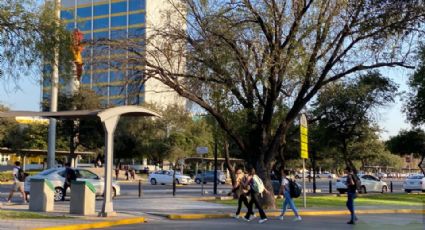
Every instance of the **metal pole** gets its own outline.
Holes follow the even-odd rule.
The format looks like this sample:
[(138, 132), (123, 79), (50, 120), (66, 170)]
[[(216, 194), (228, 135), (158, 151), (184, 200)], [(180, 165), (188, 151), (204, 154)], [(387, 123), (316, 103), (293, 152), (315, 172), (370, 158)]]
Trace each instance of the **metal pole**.
[[(205, 171), (204, 168), (201, 172), (201, 194), (203, 197), (204, 193), (204, 177)], [(205, 166), (204, 165), (203, 154), (202, 156), (202, 161), (201, 165), (202, 165), (201, 167)]]
[(394, 182), (390, 181), (390, 192), (393, 193), (393, 183)]
[(173, 163), (174, 168), (173, 166), (173, 198), (175, 196), (176, 192), (176, 180), (175, 176), (176, 172), (175, 173), (176, 168), (174, 164)]
[[(55, 44), (54, 51), (54, 60), (52, 64), (51, 92), (50, 100), (50, 112), (57, 112), (58, 91), (59, 77), (58, 69), (59, 61), (59, 53), (58, 46), (59, 45)], [(56, 131), (56, 119), (50, 118), (49, 120), (48, 139), (47, 167), (48, 168), (53, 168), (55, 164), (55, 153)], [(60, 19), (60, 0), (55, 0), (55, 15), (58, 23)]]
[(332, 182), (330, 179), (329, 184), (329, 193), (332, 194)]
[(214, 155), (214, 195), (217, 195), (217, 182), (218, 178), (217, 173), (218, 162), (217, 155), (217, 137), (215, 138)]
[(305, 159), (303, 159), (303, 200), (304, 208), (306, 208), (306, 187), (305, 172)]
[(141, 198), (142, 192), (141, 186), (142, 188), (141, 184), (141, 180), (139, 179), (138, 193), (138, 197)]

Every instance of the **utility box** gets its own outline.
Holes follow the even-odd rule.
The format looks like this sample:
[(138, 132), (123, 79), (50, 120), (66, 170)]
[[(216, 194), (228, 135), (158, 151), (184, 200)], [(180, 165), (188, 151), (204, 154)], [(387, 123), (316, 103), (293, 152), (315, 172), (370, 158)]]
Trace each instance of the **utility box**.
[(46, 212), (53, 211), (54, 209), (54, 196), (55, 190), (53, 185), (49, 180), (45, 179), (31, 179), (30, 181), (31, 185), (30, 190), (30, 195), (29, 210), (31, 211)]
[(95, 199), (96, 191), (94, 187), (90, 182), (86, 181), (75, 181), (71, 182), (71, 191), (70, 210), (71, 215), (72, 214), (85, 215), (94, 215), (95, 213)]

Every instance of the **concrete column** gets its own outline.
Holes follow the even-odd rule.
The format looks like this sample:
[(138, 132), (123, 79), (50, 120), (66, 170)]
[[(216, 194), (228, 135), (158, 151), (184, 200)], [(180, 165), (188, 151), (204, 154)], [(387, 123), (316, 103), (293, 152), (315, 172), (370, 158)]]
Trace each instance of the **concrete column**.
[(113, 157), (113, 152), (114, 132), (120, 116), (113, 116), (103, 121), (103, 123), (105, 134), (105, 144), (106, 144), (104, 153), (105, 159), (104, 167), (105, 171), (104, 176), (105, 181), (104, 198), (101, 213), (100, 211), (99, 216), (106, 217), (110, 216), (114, 216), (117, 214), (113, 211), (112, 194), (112, 179)]
[(22, 170), (25, 171), (26, 169), (26, 155), (23, 155), (22, 166)]
[(223, 173), (224, 169), (224, 162), (222, 162), (221, 165), (221, 170)]
[(195, 168), (195, 175), (198, 174), (199, 167), (199, 163), (197, 162), (196, 161)]

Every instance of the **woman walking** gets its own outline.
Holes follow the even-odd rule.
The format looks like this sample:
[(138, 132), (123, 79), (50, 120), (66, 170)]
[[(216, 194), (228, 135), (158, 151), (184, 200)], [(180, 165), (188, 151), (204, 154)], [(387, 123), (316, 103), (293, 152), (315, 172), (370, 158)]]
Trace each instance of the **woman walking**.
[(254, 168), (250, 168), (248, 171), (248, 176), (246, 181), (243, 186), (250, 186), (249, 193), (251, 197), (251, 199), (249, 203), (248, 204), (248, 211), (245, 216), (244, 218), (247, 222), (248, 221), (252, 220), (250, 218), (253, 213), (253, 207), (254, 203), (255, 205), (258, 210), (260, 214), (260, 218), (259, 223), (263, 223), (267, 221), (267, 217), (259, 202), (258, 198), (261, 193), (264, 192), (269, 193), (265, 188), (260, 178), (257, 176)]
[(282, 207), (282, 212), (280, 216), (279, 217), (280, 220), (283, 220), (284, 215), (287, 209), (288, 204), (293, 211), (295, 215), (295, 217), (294, 221), (301, 221), (302, 219), (298, 212), (298, 211), (295, 205), (291, 196), (290, 189), (290, 183), (287, 177), (289, 171), (285, 170), (282, 169), (281, 171), (282, 179), (280, 191), (283, 192), (284, 198), (285, 200)]
[(235, 215), (233, 216), (237, 219), (242, 218), (242, 216), (240, 216), (240, 212), (242, 207), (242, 203), (248, 208), (249, 203), (248, 202), (248, 198), (247, 198), (249, 190), (248, 191), (248, 187), (244, 186), (244, 184), (246, 181), (246, 177), (244, 173), (241, 169), (238, 169), (236, 172), (236, 182), (234, 187), (233, 188), (231, 193), (235, 193), (238, 198), (238, 207)]

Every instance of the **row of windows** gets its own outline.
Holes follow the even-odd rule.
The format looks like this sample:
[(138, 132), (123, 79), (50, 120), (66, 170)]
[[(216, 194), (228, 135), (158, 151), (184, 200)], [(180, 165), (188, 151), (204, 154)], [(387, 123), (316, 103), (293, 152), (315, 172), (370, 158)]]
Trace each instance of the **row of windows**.
[[(128, 11), (145, 10), (146, 6), (145, 0), (128, 0)], [(127, 4), (126, 0), (121, 2), (116, 2), (111, 4), (111, 14), (127, 12)], [(93, 5), (93, 16), (100, 16), (104, 15), (109, 14), (109, 4), (103, 4), (99, 5)], [(83, 7), (77, 8), (77, 18), (84, 18), (92, 16), (92, 6)], [(74, 19), (74, 9), (66, 9), (61, 11), (61, 18), (65, 20), (70, 20)]]
[[(93, 20), (93, 30), (98, 30), (105, 29), (109, 28), (109, 18), (100, 18), (102, 19), (97, 19)], [(136, 25), (145, 24), (145, 18), (143, 14), (134, 14), (129, 16), (128, 23), (129, 26)], [(123, 27), (127, 26), (127, 16), (118, 16), (116, 17), (112, 17), (111, 20), (111, 27)], [(83, 21), (77, 23), (77, 28), (82, 31), (90, 31), (92, 28), (92, 21)], [(68, 30), (72, 30), (76, 27), (74, 22), (71, 22), (66, 24), (66, 29)]]

